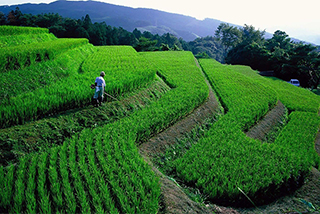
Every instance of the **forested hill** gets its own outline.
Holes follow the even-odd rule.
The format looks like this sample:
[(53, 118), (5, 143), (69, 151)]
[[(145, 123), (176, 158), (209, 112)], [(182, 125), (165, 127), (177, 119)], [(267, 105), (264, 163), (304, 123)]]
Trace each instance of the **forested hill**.
[(22, 13), (40, 14), (43, 13), (57, 13), (64, 17), (74, 18), (78, 19), (83, 17), (87, 14), (89, 14), (93, 22), (106, 22), (106, 24), (117, 27), (121, 27), (131, 32), (136, 28), (143, 32), (147, 30), (153, 34), (157, 34), (161, 35), (168, 32), (177, 36), (177, 38), (182, 38), (187, 41), (192, 41), (198, 37), (213, 36), (216, 29), (222, 21), (212, 19), (198, 20), (195, 18), (188, 16), (165, 12), (152, 9), (136, 8), (132, 8), (94, 1), (60, 1), (62, 0), (47, 4), (26, 4), (7, 6), (0, 6), (0, 12), (5, 14), (19, 7)]

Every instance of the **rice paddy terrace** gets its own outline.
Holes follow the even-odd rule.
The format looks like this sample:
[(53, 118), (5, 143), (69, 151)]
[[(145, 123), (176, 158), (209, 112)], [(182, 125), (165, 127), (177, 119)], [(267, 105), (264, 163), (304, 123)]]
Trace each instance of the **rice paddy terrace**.
[[(59, 39), (48, 33), (48, 29), (0, 26), (0, 157), (0, 213), (173, 213), (164, 196), (162, 177), (169, 178), (184, 195), (188, 188), (200, 194), (192, 199), (210, 213), (220, 211), (207, 204), (214, 204), (231, 207), (255, 207), (271, 203), (278, 198), (295, 192), (308, 178), (312, 170), (318, 170), (320, 166), (320, 157), (316, 150), (316, 139), (320, 123), (319, 111), (320, 97), (305, 89), (296, 87), (278, 79), (262, 77), (248, 67), (223, 65), (211, 59), (195, 59), (191, 52), (151, 52), (139, 53), (129, 46), (111, 46), (95, 47), (85, 39)], [(93, 107), (90, 103), (93, 92), (89, 87), (101, 71), (105, 72), (106, 92), (116, 97), (117, 101), (107, 98), (101, 107)], [(178, 135), (172, 135), (176, 142), (169, 145), (166, 137), (161, 138), (164, 146), (147, 154), (141, 146), (149, 143), (151, 138), (173, 126), (182, 132)], [(176, 125), (191, 115), (200, 117), (202, 105), (211, 101), (212, 96), (216, 97), (216, 109), (204, 120), (189, 130), (183, 128), (184, 124)], [(264, 117), (279, 108), (281, 112), (276, 121), (263, 126)], [(308, 211), (320, 211), (318, 201), (305, 201)], [(252, 131), (257, 125), (259, 133), (264, 132), (263, 137), (255, 137)], [(195, 213), (200, 211), (190, 210)]]

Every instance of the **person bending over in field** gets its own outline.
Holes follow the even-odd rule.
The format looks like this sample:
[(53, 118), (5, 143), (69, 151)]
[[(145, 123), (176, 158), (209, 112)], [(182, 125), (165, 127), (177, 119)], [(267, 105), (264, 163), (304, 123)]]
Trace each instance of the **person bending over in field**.
[(100, 76), (95, 79), (95, 92), (93, 98), (93, 104), (94, 106), (98, 106), (101, 105), (102, 101), (103, 101), (103, 97), (106, 84), (105, 85), (104, 75), (105, 77), (105, 72), (102, 71), (100, 74)]

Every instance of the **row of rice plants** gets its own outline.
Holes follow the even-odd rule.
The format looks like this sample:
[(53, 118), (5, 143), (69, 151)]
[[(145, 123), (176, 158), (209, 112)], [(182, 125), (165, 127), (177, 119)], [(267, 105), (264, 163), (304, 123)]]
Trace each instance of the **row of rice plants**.
[(0, 72), (6, 72), (11, 70), (15, 70), (29, 66), (37, 62), (48, 60), (52, 60), (62, 53), (70, 49), (78, 47), (89, 43), (87, 39), (55, 39), (57, 40), (35, 43), (30, 44), (8, 47), (2, 47), (0, 54)]
[(88, 130), (81, 133), (81, 138), (75, 136), (71, 139), (67, 140), (62, 146), (53, 148), (47, 152), (38, 154), (34, 154), (32, 158), (29, 156), (22, 158), (18, 165), (6, 168), (0, 167), (1, 179), (7, 182), (1, 183), (1, 189), (6, 191), (1, 191), (1, 212), (21, 212), (43, 213), (60, 212), (75, 213), (153, 213), (157, 212), (160, 193), (160, 187), (157, 179), (149, 167), (140, 156), (135, 145), (128, 143), (133, 141), (126, 138), (118, 138), (119, 141), (105, 143), (103, 139), (108, 139), (112, 137), (116, 137), (117, 133), (108, 134), (100, 130), (94, 131)]
[(49, 32), (50, 31), (46, 28), (32, 27), (27, 27), (9, 26), (4, 25), (0, 26), (0, 36), (21, 35), (19, 34), (36, 34), (43, 33), (48, 34)]
[[(87, 129), (67, 140), (60, 147), (52, 148), (51, 152), (40, 154), (38, 159), (49, 165), (44, 173), (49, 178), (41, 196), (42, 198), (36, 198), (40, 194), (35, 195), (36, 199), (36, 211), (64, 212), (58, 207), (63, 207), (68, 212), (82, 212), (86, 211), (97, 212), (104, 211), (108, 213), (156, 213), (159, 208), (160, 187), (157, 178), (139, 154), (136, 144), (168, 126), (179, 118), (189, 113), (197, 106), (204, 102), (208, 95), (208, 88), (191, 52), (168, 53), (150, 53), (142, 54), (155, 65), (167, 82), (176, 84), (176, 88), (163, 95), (158, 101), (139, 111), (114, 123), (93, 130)], [(14, 179), (10, 176), (15, 173), (20, 164), (6, 168), (0, 167), (0, 171), (3, 183), (12, 191), (6, 191), (7, 199), (1, 196), (1, 210), (12, 212), (13, 207), (20, 207), (20, 204), (16, 205), (14, 200), (15, 192), (13, 188)], [(62, 206), (58, 199), (58, 188), (64, 199)], [(29, 205), (29, 201), (23, 201), (22, 211)], [(57, 186), (53, 186), (57, 180), (60, 182)], [(41, 177), (37, 174), (36, 181)]]
[[(188, 183), (193, 184), (217, 203), (228, 204), (233, 203), (237, 205), (252, 205), (241, 191), (251, 198), (255, 204), (262, 204), (288, 191), (287, 187), (300, 181), (302, 175), (307, 174), (311, 166), (319, 162), (315, 154), (308, 158), (305, 156), (311, 151), (320, 122), (316, 114), (304, 115), (305, 120), (291, 119), (288, 126), (293, 128), (284, 129), (274, 144), (263, 144), (259, 141), (247, 137), (243, 131), (255, 123), (277, 100), (277, 95), (272, 89), (244, 75), (232, 70), (232, 66), (222, 65), (212, 60), (200, 60), (200, 63), (224, 105), (228, 110), (227, 114), (214, 124), (205, 136), (182, 157), (174, 162), (175, 167), (178, 177)], [(291, 139), (297, 137), (303, 146), (307, 148), (300, 152), (298, 148), (293, 148), (283, 142), (297, 142)]]
[(320, 97), (310, 91), (310, 90), (299, 87), (294, 86), (286, 82), (275, 77), (263, 77), (257, 74), (258, 73), (250, 68), (251, 67), (238, 65), (233, 67), (234, 70), (243, 74), (258, 81), (262, 84), (272, 87), (278, 95), (280, 101), (291, 111), (299, 111), (312, 112), (316, 113), (319, 111), (320, 103)]
[(139, 87), (146, 84), (151, 81), (155, 79), (155, 69), (153, 65), (148, 62), (145, 58), (140, 55), (130, 46), (106, 46), (102, 47), (96, 47), (98, 51), (87, 58), (82, 65), (81, 70), (86, 73), (93, 73), (98, 74), (102, 71), (104, 71), (106, 75), (105, 77), (106, 83), (106, 91), (107, 91), (115, 96), (119, 95), (125, 92), (130, 91)]

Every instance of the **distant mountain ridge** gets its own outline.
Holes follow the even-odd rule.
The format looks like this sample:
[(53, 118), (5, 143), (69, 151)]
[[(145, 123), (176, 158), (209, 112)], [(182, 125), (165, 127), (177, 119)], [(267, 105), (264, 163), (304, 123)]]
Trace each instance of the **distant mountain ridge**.
[(70, 1), (60, 0), (47, 4), (43, 3), (39, 4), (26, 4), (7, 6), (0, 6), (0, 11), (6, 14), (17, 8), (18, 6), (22, 13), (40, 14), (43, 13), (57, 13), (64, 17), (74, 18), (78, 19), (88, 14), (93, 22), (106, 22), (106, 24), (116, 27), (121, 27), (131, 32), (136, 28), (143, 32), (147, 30), (152, 33), (161, 35), (168, 32), (173, 34), (180, 38), (180, 37), (187, 41), (192, 41), (198, 37), (213, 36), (216, 29), (222, 21), (214, 19), (196, 20), (198, 19), (192, 17), (178, 14), (170, 13), (153, 9), (137, 8), (133, 8), (95, 1)]
[[(186, 41), (192, 41), (198, 37), (213, 36), (217, 28), (222, 21), (215, 19), (208, 18), (203, 20), (199, 20), (193, 17), (179, 14), (171, 13), (153, 9), (141, 8), (134, 8), (96, 1), (89, 0), (87, 1), (75, 1), (59, 0), (48, 4), (47, 3), (33, 4), (30, 3), (17, 5), (5, 6), (0, 6), (0, 12), (7, 14), (18, 6), (22, 13), (32, 14), (51, 13), (57, 13), (64, 17), (79, 19), (86, 16), (88, 13), (93, 23), (94, 22), (104, 22), (108, 25), (116, 27), (121, 27), (131, 32), (136, 28), (142, 32), (147, 31), (152, 32), (150, 33), (162, 35), (165, 33), (169, 33), (173, 34), (178, 38), (182, 38)], [(273, 33), (265, 32), (265, 38), (271, 38)], [(238, 27), (244, 27), (230, 23), (229, 23), (227, 24)], [(293, 41), (299, 42), (300, 40), (292, 38)]]

